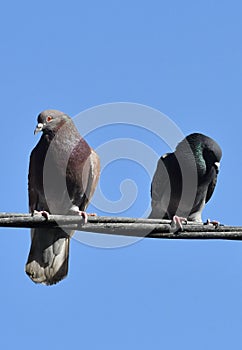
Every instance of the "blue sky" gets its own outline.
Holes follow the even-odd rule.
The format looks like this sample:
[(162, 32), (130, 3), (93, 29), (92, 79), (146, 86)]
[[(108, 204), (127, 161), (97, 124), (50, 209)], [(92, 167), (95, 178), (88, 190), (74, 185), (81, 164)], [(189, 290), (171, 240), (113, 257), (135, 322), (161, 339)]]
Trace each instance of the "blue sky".
[[(89, 108), (106, 103), (125, 102), (143, 104), (160, 111), (172, 119), (185, 135), (197, 131), (213, 137), (223, 148), (223, 156), (217, 188), (203, 215), (227, 224), (241, 225), (241, 179), (242, 169), (240, 160), (242, 116), (241, 92), (242, 88), (241, 1), (135, 1), (43, 1), (38, 3), (10, 1), (1, 4), (0, 38), (1, 54), (1, 131), (0, 149), (2, 165), (0, 188), (0, 212), (27, 212), (27, 177), (29, 154), (39, 137), (33, 135), (37, 114), (47, 108), (56, 108), (74, 116)], [(1, 229), (0, 233), (1, 299), (1, 328), (0, 347), (6, 349), (38, 349), (55, 347), (60, 350), (68, 348), (99, 349), (209, 349), (241, 349), (242, 307), (242, 248), (240, 242), (212, 241), (175, 241), (146, 239), (123, 248), (107, 249), (95, 248), (72, 239), (71, 245), (69, 276), (54, 287), (34, 285), (23, 271), (29, 248), (29, 229)], [(120, 198), (119, 185), (123, 178), (135, 176), (138, 190), (137, 201), (122, 216), (140, 216), (149, 200), (149, 178), (142, 166), (118, 160), (103, 172), (100, 184), (106, 197), (114, 201)], [(153, 147), (159, 155), (170, 150), (154, 136), (127, 126), (112, 125), (87, 135), (88, 142), (96, 148), (113, 138), (134, 138)], [(83, 118), (83, 128), (92, 129), (91, 119)], [(100, 207), (96, 213), (104, 215)]]

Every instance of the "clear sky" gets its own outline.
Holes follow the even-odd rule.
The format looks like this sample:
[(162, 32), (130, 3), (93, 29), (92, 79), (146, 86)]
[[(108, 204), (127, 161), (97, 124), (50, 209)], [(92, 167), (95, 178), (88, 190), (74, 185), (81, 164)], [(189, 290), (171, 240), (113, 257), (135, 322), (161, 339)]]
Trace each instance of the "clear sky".
[[(217, 219), (225, 224), (241, 225), (241, 147), (242, 107), (241, 99), (242, 83), (241, 1), (193, 1), (189, 0), (149, 1), (43, 1), (10, 1), (1, 3), (0, 39), (1, 53), (1, 130), (0, 149), (1, 157), (0, 212), (28, 212), (27, 179), (29, 155), (39, 137), (33, 135), (38, 113), (47, 108), (61, 109), (73, 117), (87, 109), (107, 103), (126, 102), (146, 105), (167, 115), (185, 135), (197, 131), (211, 136), (222, 146), (223, 155), (217, 188), (203, 215), (204, 219)], [(0, 245), (1, 286), (0, 349), (7, 349), (123, 349), (182, 349), (186, 350), (241, 349), (242, 337), (242, 246), (240, 242), (218, 241), (177, 241), (145, 239), (122, 248), (105, 249), (78, 242), (86, 236), (81, 234), (71, 242), (69, 277), (53, 287), (36, 285), (25, 275), (24, 268), (30, 244), (29, 229), (0, 229)], [(117, 114), (109, 116), (107, 127), (94, 130), (99, 117), (94, 121), (83, 112), (79, 131), (95, 130), (86, 135), (92, 147), (99, 148), (102, 164), (106, 163), (105, 156), (114, 147), (104, 148), (112, 139), (127, 138), (131, 149), (133, 139), (154, 149), (156, 153), (149, 163), (123, 159), (124, 147), (120, 140), (120, 156), (103, 170), (100, 184), (103, 194), (111, 203), (121, 199), (122, 181), (133, 176), (137, 185), (135, 202), (122, 211), (121, 216), (141, 217), (149, 205), (150, 176), (147, 167), (153, 171), (158, 156), (171, 149), (153, 133), (130, 126), (113, 124)], [(108, 215), (108, 206), (96, 197), (97, 207), (90, 206), (89, 211), (95, 210), (100, 215)], [(105, 237), (99, 237), (99, 245), (108, 246), (110, 241)], [(144, 124), (149, 117), (140, 115), (139, 123)], [(151, 120), (151, 130), (160, 128)]]

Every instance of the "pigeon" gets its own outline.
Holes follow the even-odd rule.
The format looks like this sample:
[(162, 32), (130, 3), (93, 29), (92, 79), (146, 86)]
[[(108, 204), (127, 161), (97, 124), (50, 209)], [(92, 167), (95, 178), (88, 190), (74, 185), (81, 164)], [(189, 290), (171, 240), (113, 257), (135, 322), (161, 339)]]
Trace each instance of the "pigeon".
[(152, 180), (151, 189), (151, 205), (152, 209), (149, 218), (167, 219), (172, 220), (182, 228), (181, 224), (181, 220), (187, 220), (197, 222), (202, 222), (202, 212), (206, 203), (208, 202), (212, 195), (216, 185), (222, 154), (220, 146), (211, 138), (200, 133), (193, 133), (189, 135), (177, 145), (175, 152), (163, 155), (158, 161), (157, 167)]
[[(77, 215), (82, 215), (86, 223), (87, 215), (85, 211), (95, 190), (99, 178), (100, 168), (99, 157), (95, 152), (80, 135), (71, 118), (66, 114), (57, 110), (45, 110), (38, 115), (38, 123), (35, 130), (35, 134), (42, 131), (42, 135), (39, 141), (31, 153), (30, 158), (28, 179), (29, 209), (33, 215), (43, 215), (48, 219), (48, 214)], [(52, 285), (62, 280), (68, 274), (68, 263), (70, 239), (75, 231), (56, 227), (54, 228), (33, 228), (31, 231), (31, 246), (25, 269), (28, 276), (36, 283), (41, 283), (47, 285)]]

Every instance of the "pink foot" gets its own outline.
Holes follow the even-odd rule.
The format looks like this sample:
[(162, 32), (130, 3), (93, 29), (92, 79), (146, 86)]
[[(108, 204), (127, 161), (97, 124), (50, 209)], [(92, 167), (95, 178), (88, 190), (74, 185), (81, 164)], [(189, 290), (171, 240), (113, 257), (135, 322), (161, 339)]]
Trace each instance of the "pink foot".
[(88, 214), (84, 211), (79, 211), (78, 214), (79, 215), (83, 217), (85, 225), (87, 223), (88, 219)]
[(46, 211), (43, 210), (41, 211), (34, 210), (33, 215), (32, 213), (33, 217), (35, 215), (40, 215), (43, 216), (47, 221), (49, 219), (50, 213)]
[(176, 215), (174, 215), (172, 220), (171, 225), (172, 231), (176, 232), (180, 230), (182, 231), (183, 229), (182, 223), (187, 223), (187, 219), (183, 217), (180, 217)]
[(84, 211), (78, 211), (77, 214), (82, 216), (84, 219), (84, 221), (85, 225), (88, 221), (88, 216), (97, 216), (97, 214), (95, 213), (88, 213)]
[(72, 208), (71, 208), (68, 213), (70, 215), (78, 215), (83, 217), (85, 225), (87, 223), (88, 219), (88, 215), (85, 211), (81, 211), (76, 207)]
[(72, 206), (74, 207), (71, 207), (68, 213), (70, 215), (79, 215), (83, 217), (84, 221), (85, 225), (86, 224), (88, 220), (88, 216), (96, 216), (96, 214), (94, 213), (87, 213), (84, 211), (78, 210), (80, 209), (76, 206)]
[(208, 220), (205, 222), (205, 225), (211, 225), (215, 226), (216, 229), (220, 224), (220, 222), (216, 220), (212, 220), (212, 222), (210, 219), (206, 219)]

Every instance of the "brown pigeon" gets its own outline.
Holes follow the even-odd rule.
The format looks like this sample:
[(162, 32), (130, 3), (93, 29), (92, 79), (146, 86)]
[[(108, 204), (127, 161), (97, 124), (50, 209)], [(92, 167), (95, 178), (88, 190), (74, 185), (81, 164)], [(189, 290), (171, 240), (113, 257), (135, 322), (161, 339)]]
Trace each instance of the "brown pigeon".
[(202, 221), (201, 215), (204, 207), (211, 197), (215, 188), (222, 154), (220, 146), (211, 138), (205, 135), (198, 133), (194, 133), (189, 135), (181, 142), (178, 145), (175, 152), (166, 154), (159, 159), (155, 173), (152, 181), (151, 190), (152, 203), (151, 201), (152, 210), (149, 218), (172, 219), (180, 225), (179, 217), (198, 222)]
[[(83, 211), (85, 211), (95, 190), (98, 181), (100, 170), (99, 157), (80, 135), (71, 118), (66, 114), (57, 110), (46, 110), (38, 115), (38, 124), (35, 130), (35, 133), (42, 131), (43, 133), (38, 143), (32, 151), (30, 158), (28, 182), (29, 200), (29, 206), (30, 212), (34, 215), (38, 211), (47, 217), (49, 213), (54, 214), (73, 214), (82, 215), (86, 221), (87, 214)], [(26, 272), (34, 282), (49, 285), (59, 282), (67, 275), (68, 269), (69, 243), (74, 231), (57, 228), (35, 228), (31, 230), (31, 237), (32, 241), (30, 251), (26, 265)]]

